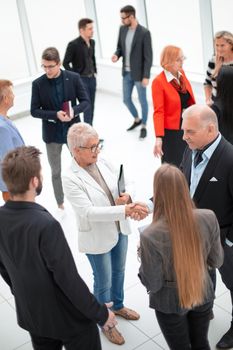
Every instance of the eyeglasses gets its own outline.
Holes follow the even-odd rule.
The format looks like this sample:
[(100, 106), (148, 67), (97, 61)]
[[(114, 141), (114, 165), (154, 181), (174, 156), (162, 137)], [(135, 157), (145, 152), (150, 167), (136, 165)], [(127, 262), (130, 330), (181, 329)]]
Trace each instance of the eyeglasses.
[(187, 57), (186, 56), (182, 56), (178, 58), (177, 57), (176, 62), (183, 62)]
[(128, 15), (124, 17), (121, 17), (121, 20), (124, 20), (130, 17), (130, 15)]
[(95, 153), (103, 148), (103, 146), (102, 142), (100, 142), (96, 145), (94, 145), (90, 147), (80, 146), (78, 147), (82, 149), (87, 149), (91, 150), (92, 153)]
[(46, 70), (46, 69), (50, 69), (49, 70), (54, 68), (58, 65), (57, 64), (53, 65), (49, 65), (47, 66), (43, 64), (42, 63), (41, 67)]

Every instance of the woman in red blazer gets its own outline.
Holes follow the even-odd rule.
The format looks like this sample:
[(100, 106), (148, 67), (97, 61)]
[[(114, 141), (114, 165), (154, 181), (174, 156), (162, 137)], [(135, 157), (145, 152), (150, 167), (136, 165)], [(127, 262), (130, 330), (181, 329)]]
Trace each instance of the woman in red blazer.
[(161, 54), (160, 63), (164, 70), (152, 81), (152, 94), (154, 110), (153, 118), (156, 138), (156, 142), (154, 148), (154, 156), (161, 157), (163, 162), (172, 163), (178, 166), (180, 165), (186, 144), (182, 139), (183, 133), (181, 129), (182, 115), (182, 111), (190, 105), (195, 104), (195, 100), (190, 82), (188, 81), (182, 68), (183, 62), (185, 58), (182, 51), (179, 47), (169, 45), (164, 48)]

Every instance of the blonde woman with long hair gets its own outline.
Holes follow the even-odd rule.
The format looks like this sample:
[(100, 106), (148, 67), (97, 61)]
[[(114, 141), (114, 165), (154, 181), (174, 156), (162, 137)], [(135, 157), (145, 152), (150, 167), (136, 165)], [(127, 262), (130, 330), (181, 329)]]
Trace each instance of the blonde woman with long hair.
[(156, 172), (154, 178), (154, 210), (152, 223), (141, 233), (140, 241), (141, 257), (141, 264), (139, 274), (141, 281), (145, 286), (149, 294), (151, 308), (155, 309), (156, 316), (162, 332), (171, 350), (197, 349), (210, 350), (208, 339), (208, 328), (214, 297), (214, 291), (212, 282), (208, 272), (208, 267), (220, 267), (223, 262), (223, 252), (220, 241), (220, 229), (215, 215), (212, 211), (205, 209), (196, 209), (190, 197), (188, 186), (185, 177), (179, 169), (172, 165), (164, 164)]
[(204, 89), (206, 100), (206, 104), (210, 106), (212, 105), (216, 97), (217, 93), (217, 77), (220, 70), (222, 66), (227, 65), (233, 66), (233, 34), (228, 31), (220, 31), (215, 34), (214, 39), (214, 54), (208, 63), (206, 74), (206, 78), (204, 84)]

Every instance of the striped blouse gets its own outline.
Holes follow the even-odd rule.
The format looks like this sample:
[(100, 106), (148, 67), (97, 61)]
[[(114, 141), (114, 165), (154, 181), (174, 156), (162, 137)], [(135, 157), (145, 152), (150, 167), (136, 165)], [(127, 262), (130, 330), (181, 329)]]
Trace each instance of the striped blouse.
[[(216, 97), (217, 93), (217, 85), (216, 78), (212, 76), (215, 69), (215, 62), (216, 58), (214, 55), (208, 63), (208, 67), (206, 72), (206, 76), (205, 80), (204, 85), (213, 87), (212, 88), (212, 96)], [(228, 63), (223, 63), (223, 65), (228, 65), (233, 66), (233, 62), (232, 61)]]

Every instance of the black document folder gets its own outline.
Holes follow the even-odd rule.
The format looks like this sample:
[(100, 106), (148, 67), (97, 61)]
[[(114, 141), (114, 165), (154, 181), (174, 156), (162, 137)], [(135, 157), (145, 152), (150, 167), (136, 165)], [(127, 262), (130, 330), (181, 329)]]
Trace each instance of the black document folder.
[(120, 170), (118, 180), (118, 191), (120, 197), (120, 194), (125, 192), (125, 184), (124, 173), (123, 164), (120, 165)]

